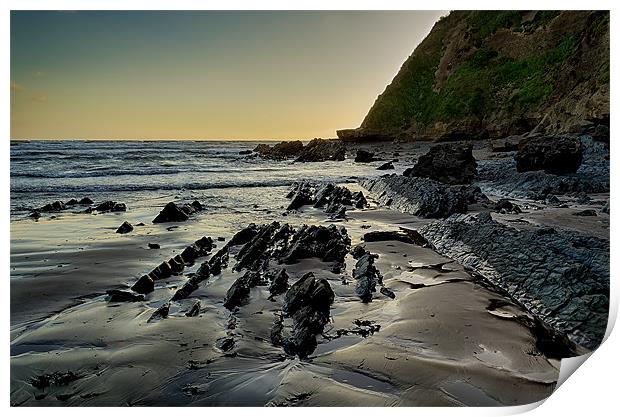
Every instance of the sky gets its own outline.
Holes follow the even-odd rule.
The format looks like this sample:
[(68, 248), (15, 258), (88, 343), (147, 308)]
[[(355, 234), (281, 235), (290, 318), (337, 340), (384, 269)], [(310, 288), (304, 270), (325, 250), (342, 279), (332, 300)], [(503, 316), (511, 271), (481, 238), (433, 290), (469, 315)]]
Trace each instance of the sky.
[(358, 127), (374, 101), (396, 74), (402, 64), (444, 11), (148, 11), (11, 11), (11, 139), (303, 139), (335, 137), (336, 129)]

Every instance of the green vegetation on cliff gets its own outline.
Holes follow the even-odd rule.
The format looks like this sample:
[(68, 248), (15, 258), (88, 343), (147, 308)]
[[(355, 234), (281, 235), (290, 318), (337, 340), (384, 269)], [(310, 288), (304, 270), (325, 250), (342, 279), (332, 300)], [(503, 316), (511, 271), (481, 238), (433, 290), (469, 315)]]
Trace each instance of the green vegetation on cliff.
[(406, 132), (413, 136), (450, 134), (450, 132), (433, 132), (433, 126), (438, 122), (445, 124), (460, 124), (459, 132), (463, 131), (462, 125), (474, 126), (472, 134), (480, 136), (488, 135), (488, 130), (497, 130), (498, 134), (519, 133), (536, 125), (544, 116), (538, 112), (552, 101), (560, 101), (577, 83), (588, 81), (591, 89), (609, 88), (609, 12), (557, 12), (553, 11), (531, 12), (507, 11), (456, 11), (441, 19), (425, 39), (403, 65), (394, 80), (378, 98), (360, 127), (397, 135)]

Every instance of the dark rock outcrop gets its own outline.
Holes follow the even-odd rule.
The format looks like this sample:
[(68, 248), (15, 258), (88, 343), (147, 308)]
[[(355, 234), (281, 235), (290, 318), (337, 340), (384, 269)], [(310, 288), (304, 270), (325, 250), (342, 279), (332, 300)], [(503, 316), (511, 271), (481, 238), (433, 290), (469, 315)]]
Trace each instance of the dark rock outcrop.
[(334, 225), (328, 227), (311, 225), (312, 226), (303, 225), (292, 237), (288, 249), (282, 258), (285, 263), (292, 263), (305, 258), (316, 257), (325, 262), (334, 262), (338, 264), (342, 264), (347, 253), (351, 242), (346, 230), (344, 227), (339, 228)]
[(285, 292), (288, 288), (288, 284), (289, 276), (287, 273), (285, 268), (281, 268), (273, 277), (270, 284), (269, 289), (271, 296), (276, 296), (281, 294)]
[(343, 161), (345, 158), (346, 148), (343, 142), (339, 140), (330, 140), (315, 138), (306, 145), (302, 150), (299, 156), (296, 158), (296, 162), (318, 162), (330, 160), (337, 161)]
[(521, 207), (507, 199), (499, 199), (495, 205), (494, 210), (499, 213), (504, 214), (519, 214), (522, 212)]
[(329, 313), (330, 307), (334, 300), (334, 294), (326, 279), (316, 279), (313, 273), (309, 272), (299, 279), (286, 293), (284, 300), (283, 312), (293, 319), (292, 335), (282, 342), (285, 352), (292, 355), (297, 355), (301, 358), (305, 358), (317, 348), (316, 335), (321, 333), (329, 320)]
[(374, 264), (374, 260), (378, 256), (366, 251), (357, 261), (353, 273), (353, 277), (356, 281), (356, 293), (365, 304), (372, 300), (373, 294), (376, 290), (376, 285), (382, 283), (382, 277)]
[(367, 151), (367, 150), (360, 149), (358, 150), (357, 150), (354, 162), (361, 163), (369, 163), (374, 161), (374, 152)]
[(375, 169), (379, 170), (393, 170), (395, 169), (392, 161), (389, 161), (384, 163)]
[(253, 150), (262, 157), (268, 159), (282, 160), (297, 157), (301, 152), (304, 147), (302, 141), (296, 140), (298, 141), (284, 141), (272, 146), (264, 144), (260, 144)]
[(108, 290), (107, 293), (110, 302), (131, 302), (144, 301), (145, 299), (143, 295), (134, 293), (129, 291), (121, 290)]
[(150, 275), (144, 275), (130, 288), (135, 292), (141, 294), (147, 294), (154, 291), (154, 282)]
[(361, 185), (376, 196), (378, 201), (383, 205), (414, 215), (426, 218), (439, 218), (446, 217), (454, 213), (463, 213), (467, 212), (469, 195), (467, 186), (449, 186), (427, 178), (412, 178), (393, 174), (377, 178), (370, 178), (360, 181)]
[(488, 212), (475, 215), (456, 214), (443, 221), (434, 222), (421, 228), (420, 232), (438, 252), (458, 261), (468, 269), (482, 276), (507, 292), (547, 324), (576, 343), (593, 350), (602, 341), (606, 328), (609, 304), (610, 252), (609, 240), (586, 235), (572, 231), (541, 227), (519, 229), (494, 221)]
[(255, 271), (247, 271), (244, 275), (236, 279), (228, 290), (224, 302), (224, 307), (231, 310), (246, 303), (250, 293), (250, 289), (256, 286), (260, 281), (260, 274)]
[(517, 172), (522, 172), (543, 170), (549, 174), (563, 175), (576, 172), (579, 168), (583, 160), (583, 150), (581, 142), (578, 138), (566, 136), (561, 137), (545, 137), (526, 139), (520, 144), (519, 149), (515, 157)]
[(133, 231), (134, 228), (133, 227), (129, 222), (125, 221), (117, 228), (116, 233), (123, 234), (129, 233), (129, 232)]
[(398, 241), (409, 244), (413, 244), (423, 246), (428, 243), (426, 241), (417, 231), (408, 229), (401, 229), (397, 231), (374, 231), (368, 232), (363, 235), (362, 240), (366, 242), (389, 241)]
[(167, 302), (163, 304), (160, 307), (155, 310), (147, 321), (149, 322), (153, 320), (160, 319), (164, 319), (168, 317), (170, 309), (170, 304), (171, 303)]
[(368, 202), (361, 191), (353, 193), (347, 188), (335, 185), (331, 183), (317, 183), (308, 181), (304, 181), (299, 183), (295, 183), (287, 195), (287, 198), (292, 198), (287, 210), (299, 209), (305, 205), (312, 205), (316, 208), (323, 208), (325, 213), (331, 214), (342, 211), (342, 206), (361, 209), (368, 206)]
[(93, 208), (92, 210), (99, 213), (112, 212), (125, 212), (127, 209), (125, 203), (121, 203), (112, 201), (104, 201)]
[(200, 301), (196, 301), (192, 306), (185, 314), (186, 317), (195, 317), (199, 315), (201, 307), (201, 303)]
[(188, 220), (190, 215), (198, 211), (202, 210), (202, 205), (196, 201), (191, 204), (186, 204), (179, 206), (173, 202), (169, 202), (161, 211), (156, 217), (153, 221), (153, 223), (180, 222)]
[(418, 177), (429, 178), (447, 184), (470, 184), (476, 176), (477, 170), (477, 164), (472, 154), (472, 144), (456, 144), (448, 143), (436, 145), (430, 148), (429, 152), (419, 157), (418, 161), (413, 167), (406, 170), (403, 175), (411, 177)]

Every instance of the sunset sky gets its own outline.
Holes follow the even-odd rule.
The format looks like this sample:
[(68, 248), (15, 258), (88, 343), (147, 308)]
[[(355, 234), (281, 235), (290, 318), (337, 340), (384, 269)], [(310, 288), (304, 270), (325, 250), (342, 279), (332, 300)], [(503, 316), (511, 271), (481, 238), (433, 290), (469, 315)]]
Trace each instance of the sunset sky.
[(436, 11), (400, 12), (229, 12), (202, 11), (68, 12), (11, 12), (11, 138), (16, 139), (46, 138), (123, 139), (281, 139), (334, 137), (336, 129), (358, 126), (372, 104), (437, 19), (446, 12)]

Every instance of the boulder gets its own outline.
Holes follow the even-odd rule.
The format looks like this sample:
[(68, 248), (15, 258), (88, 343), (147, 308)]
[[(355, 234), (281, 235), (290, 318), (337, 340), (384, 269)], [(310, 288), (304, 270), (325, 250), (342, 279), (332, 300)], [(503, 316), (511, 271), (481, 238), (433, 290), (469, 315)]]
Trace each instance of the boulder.
[(78, 204), (78, 200), (77, 200), (73, 198), (71, 199), (65, 203), (65, 206), (71, 206), (76, 205)]
[(522, 213), (521, 208), (516, 204), (507, 199), (500, 199), (495, 205), (494, 210), (499, 213), (504, 214), (518, 214)]
[(43, 212), (55, 212), (63, 210), (66, 208), (64, 203), (61, 201), (54, 201), (56, 202), (46, 204), (40, 208), (39, 207), (38, 211)]
[(343, 263), (351, 242), (349, 237), (345, 228), (337, 228), (334, 224), (328, 227), (312, 225), (311, 226), (303, 225), (292, 237), (289, 247), (282, 259), (286, 263), (293, 263), (304, 258), (316, 257), (326, 262), (332, 262)]
[(374, 152), (367, 151), (362, 149), (358, 149), (360, 150), (357, 150), (354, 162), (361, 163), (369, 163), (375, 160), (374, 157)]
[(272, 146), (262, 144), (257, 146), (253, 151), (257, 153), (262, 157), (268, 159), (282, 160), (292, 158), (298, 156), (302, 151), (304, 147), (302, 141), (296, 140), (298, 141), (284, 141)]
[(99, 213), (112, 212), (123, 212), (127, 209), (125, 204), (123, 203), (119, 203), (112, 201), (104, 201), (95, 207), (93, 210), (99, 212)]
[(375, 169), (379, 170), (393, 170), (395, 169), (392, 161), (389, 161), (384, 163)]
[(320, 162), (328, 160), (341, 161), (345, 159), (346, 148), (343, 142), (339, 140), (328, 140), (317, 138), (315, 138), (306, 145), (303, 148), (299, 156), (297, 157), (296, 162)]
[(201, 307), (201, 303), (198, 299), (192, 306), (185, 314), (186, 317), (195, 317), (199, 315)]
[(583, 160), (583, 147), (579, 139), (570, 136), (552, 137), (545, 136), (536, 138), (527, 139), (521, 142), (517, 153), (514, 158), (516, 162), (516, 166), (517, 172), (537, 171), (543, 170), (548, 174), (564, 175), (565, 174), (575, 173), (579, 168)]
[(147, 294), (154, 291), (154, 282), (151, 277), (147, 275), (143, 275), (131, 288), (134, 292), (141, 294)]
[(395, 293), (390, 289), (384, 286), (382, 286), (380, 290), (380, 293), (386, 296), (391, 299), (395, 299)]
[(149, 250), (150, 249), (160, 249), (160, 245), (156, 243), (148, 243)]
[(403, 175), (410, 177), (418, 177), (429, 178), (447, 184), (471, 184), (477, 173), (477, 164), (472, 154), (473, 145), (469, 144), (459, 144), (448, 143), (436, 145), (430, 148), (429, 152), (421, 156), (413, 167), (406, 170)]
[(374, 264), (374, 260), (378, 257), (369, 252), (365, 252), (357, 261), (353, 273), (353, 277), (356, 281), (356, 293), (365, 304), (372, 300), (372, 295), (376, 290), (376, 284), (382, 282), (382, 277)]
[(289, 277), (287, 273), (285, 268), (281, 268), (274, 276), (269, 287), (269, 291), (272, 297), (284, 293), (288, 288), (288, 281)]
[(129, 222), (125, 221), (117, 228), (116, 233), (123, 234), (129, 233), (129, 232), (133, 231), (134, 228), (133, 227)]
[(79, 199), (79, 204), (82, 205), (89, 205), (94, 204), (93, 200), (88, 197), (85, 197), (80, 200)]
[(180, 208), (173, 202), (169, 202), (161, 211), (156, 217), (153, 221), (153, 223), (178, 222), (180, 222), (188, 220), (189, 216), (186, 212)]
[(224, 300), (224, 307), (230, 310), (234, 310), (235, 308), (245, 304), (249, 296), (251, 288), (256, 286), (260, 280), (260, 275), (254, 271), (247, 271), (244, 275), (236, 279), (228, 290)]

